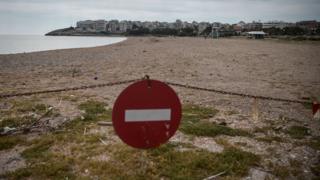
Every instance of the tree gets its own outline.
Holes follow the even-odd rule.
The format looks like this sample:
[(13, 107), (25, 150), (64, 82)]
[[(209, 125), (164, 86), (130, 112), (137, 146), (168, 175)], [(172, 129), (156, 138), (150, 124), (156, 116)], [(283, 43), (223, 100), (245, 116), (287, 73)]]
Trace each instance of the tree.
[(177, 34), (180, 36), (195, 36), (196, 34), (194, 31), (194, 29), (190, 27), (188, 27), (180, 29), (180, 32)]
[(262, 30), (270, 35), (284, 35), (284, 31), (282, 29), (274, 27), (269, 28), (265, 29)]
[(307, 33), (305, 30), (299, 27), (286, 27), (282, 30), (284, 31), (284, 35), (291, 35), (295, 36), (299, 35), (303, 35)]
[(129, 30), (125, 33), (128, 35), (145, 35), (150, 33), (150, 30), (147, 28), (139, 27), (136, 29)]

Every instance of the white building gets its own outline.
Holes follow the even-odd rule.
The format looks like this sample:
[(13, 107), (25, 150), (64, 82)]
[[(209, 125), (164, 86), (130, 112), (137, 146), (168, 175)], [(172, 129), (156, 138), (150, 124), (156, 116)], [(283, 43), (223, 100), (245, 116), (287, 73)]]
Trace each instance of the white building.
[(281, 21), (269, 21), (271, 22), (267, 22), (263, 23), (263, 29), (273, 28), (277, 28), (284, 29), (282, 28), (293, 26), (293, 24), (291, 23), (289, 23)]
[(78, 21), (77, 24), (77, 29), (79, 29), (83, 31), (94, 32), (105, 32), (106, 30), (107, 21), (103, 20), (96, 20), (94, 21), (90, 20), (87, 20), (83, 21)]
[(249, 31), (251, 32), (247, 32), (247, 36), (250, 38), (257, 39), (264, 39), (264, 38), (266, 34), (265, 32), (261, 31)]
[(90, 20), (86, 20), (84, 21), (78, 21), (77, 24), (77, 28), (78, 28), (84, 31), (95, 31), (96, 27), (96, 23), (94, 21)]
[(106, 31), (107, 21), (103, 20), (98, 20), (94, 21), (96, 25), (95, 24), (96, 30), (95, 28), (96, 32), (105, 32)]

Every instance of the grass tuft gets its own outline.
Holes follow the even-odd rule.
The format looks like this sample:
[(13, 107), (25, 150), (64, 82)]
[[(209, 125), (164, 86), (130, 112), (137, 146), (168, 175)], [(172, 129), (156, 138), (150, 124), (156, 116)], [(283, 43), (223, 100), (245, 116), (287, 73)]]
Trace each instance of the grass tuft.
[(47, 108), (48, 107), (44, 104), (40, 104), (35, 101), (37, 100), (22, 100), (18, 101), (13, 101), (13, 110), (14, 110), (20, 113), (26, 113), (30, 112), (39, 113), (41, 114), (46, 112)]
[[(254, 166), (260, 161), (259, 157), (251, 153), (234, 148), (230, 148), (221, 153), (212, 153), (208, 151), (195, 149), (186, 151), (177, 151), (176, 149), (181, 144), (167, 144), (159, 147), (159, 148), (142, 151), (126, 147), (122, 145), (115, 145), (108, 147), (108, 151), (113, 158), (109, 161), (105, 162), (94, 161), (88, 164), (82, 164), (82, 169), (87, 169), (94, 174), (98, 174), (102, 177), (107, 177), (111, 179), (115, 178), (122, 179), (129, 179), (133, 177), (147, 179), (201, 179), (224, 171), (226, 172), (225, 176), (235, 176), (240, 177), (246, 175), (250, 166)], [(122, 170), (126, 168), (126, 172)]]
[(79, 105), (79, 109), (84, 110), (85, 112), (85, 114), (83, 116), (85, 121), (91, 121), (106, 120), (110, 120), (111, 118), (111, 110), (106, 110), (105, 108), (106, 104), (101, 102), (90, 100)]
[(218, 125), (214, 123), (206, 122), (197, 122), (197, 123), (190, 124), (192, 123), (186, 124), (181, 126), (180, 130), (185, 133), (188, 134), (199, 136), (216, 137), (214, 136), (220, 135), (239, 136), (250, 136), (250, 133), (243, 130), (237, 129), (233, 129), (229, 127), (221, 125)]
[(46, 160), (41, 162), (42, 163), (36, 163), (32, 164), (28, 167), (19, 169), (13, 172), (8, 172), (5, 176), (10, 179), (25, 179), (28, 177), (33, 177), (30, 179), (75, 179), (76, 177), (72, 172), (71, 164), (72, 160), (62, 155), (58, 155), (48, 154)]
[(24, 141), (21, 137), (17, 136), (0, 136), (0, 151), (3, 150), (10, 149), (14, 147), (18, 144), (23, 143)]
[(232, 136), (250, 136), (250, 133), (247, 132), (243, 130), (235, 129), (226, 126), (220, 125), (207, 121), (207, 119), (215, 116), (218, 111), (218, 110), (213, 109), (209, 108), (204, 108), (197, 106), (192, 105), (188, 105), (183, 108), (183, 112), (182, 123), (180, 127), (180, 130), (185, 133), (188, 134), (199, 136), (203, 136), (214, 137), (222, 134)]
[(21, 155), (28, 160), (37, 159), (35, 158), (40, 158), (46, 155), (49, 149), (52, 145), (54, 143), (54, 139), (49, 135), (45, 136), (44, 134), (44, 136), (38, 139), (36, 139), (31, 142), (28, 143), (33, 144), (31, 147), (23, 151)]
[(288, 134), (293, 138), (297, 139), (301, 139), (308, 135), (310, 135), (309, 133), (309, 129), (305, 127), (301, 126), (292, 126), (285, 132)]
[(18, 127), (27, 126), (31, 124), (37, 120), (37, 118), (43, 115), (48, 116), (56, 116), (58, 112), (49, 111), (51, 112), (47, 113), (47, 105), (38, 103), (36, 99), (31, 99), (29, 100), (15, 100), (11, 102), (12, 106), (10, 110), (4, 111), (0, 110), (0, 114), (4, 114), (0, 117), (0, 131), (2, 131), (4, 127)]
[(36, 121), (36, 118), (32, 116), (23, 116), (21, 117), (16, 117), (6, 118), (1, 121), (0, 122), (0, 129), (4, 128), (5, 127), (19, 127), (31, 124)]
[(318, 135), (317, 137), (313, 137), (310, 141), (306, 143), (308, 146), (316, 150), (320, 150), (320, 138)]

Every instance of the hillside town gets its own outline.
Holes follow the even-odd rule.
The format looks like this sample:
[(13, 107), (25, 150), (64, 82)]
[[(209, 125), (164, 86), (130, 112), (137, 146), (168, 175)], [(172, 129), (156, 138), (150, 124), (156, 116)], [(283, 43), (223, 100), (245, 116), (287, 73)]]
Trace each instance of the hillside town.
[(75, 28), (73, 27), (54, 31), (47, 35), (62, 35), (85, 34), (89, 34), (124, 35), (144, 35), (148, 34), (157, 35), (166, 35), (189, 36), (211, 36), (215, 37), (220, 36), (227, 36), (240, 35), (247, 32), (254, 31), (262, 31), (272, 35), (320, 35), (320, 23), (315, 20), (302, 21), (294, 23), (281, 21), (271, 21), (267, 22), (255, 21), (248, 23), (241, 21), (235, 24), (222, 23), (218, 22), (198, 22), (194, 21), (192, 22), (182, 21), (178, 19), (174, 22), (145, 21), (141, 22), (142, 21), (112, 20), (108, 21), (104, 20), (92, 20), (78, 21)]

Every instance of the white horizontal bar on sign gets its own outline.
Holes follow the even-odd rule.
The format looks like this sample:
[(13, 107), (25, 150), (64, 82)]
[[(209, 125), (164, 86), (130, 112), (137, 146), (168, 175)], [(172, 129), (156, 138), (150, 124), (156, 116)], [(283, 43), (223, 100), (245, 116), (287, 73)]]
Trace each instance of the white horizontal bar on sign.
[(138, 109), (140, 110), (135, 109), (133, 110), (125, 110), (125, 122), (135, 122), (160, 121), (170, 121), (171, 117), (171, 109)]

